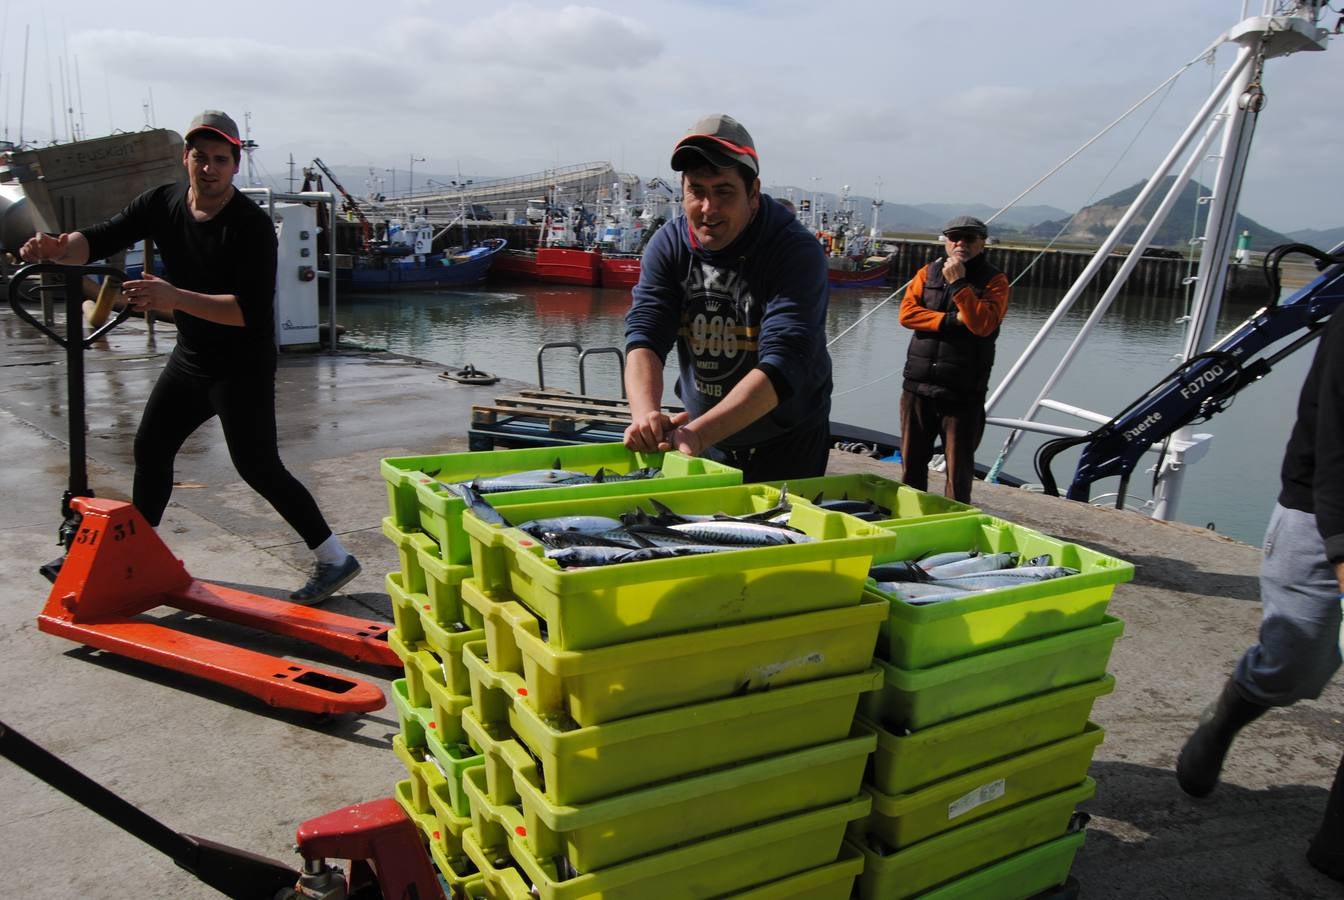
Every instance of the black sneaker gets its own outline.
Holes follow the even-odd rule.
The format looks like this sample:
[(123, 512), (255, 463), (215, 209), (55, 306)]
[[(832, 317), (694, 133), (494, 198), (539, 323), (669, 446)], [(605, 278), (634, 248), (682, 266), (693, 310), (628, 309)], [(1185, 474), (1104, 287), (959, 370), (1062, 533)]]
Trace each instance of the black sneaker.
[(294, 602), (307, 605), (316, 604), (326, 599), (361, 573), (361, 567), (355, 556), (349, 555), (342, 563), (316, 563), (312, 575), (304, 586), (289, 595), (289, 599)]

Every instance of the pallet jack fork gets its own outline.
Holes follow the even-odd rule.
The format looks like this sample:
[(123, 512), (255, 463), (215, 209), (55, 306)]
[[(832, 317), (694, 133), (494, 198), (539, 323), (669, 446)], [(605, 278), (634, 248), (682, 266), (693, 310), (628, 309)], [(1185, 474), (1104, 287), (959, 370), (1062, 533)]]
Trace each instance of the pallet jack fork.
[[(306, 821), (298, 827), (295, 850), (303, 859), (302, 871), (263, 856), (175, 831), (0, 721), (0, 758), (5, 758), (162, 853), (199, 880), (234, 900), (445, 900), (445, 894), (416, 826), (392, 797), (351, 805)], [(328, 864), (327, 859), (349, 860), (349, 872)]]
[(131, 503), (88, 497), (73, 497), (69, 503), (81, 517), (70, 548), (38, 620), (40, 630), (100, 649), (213, 681), (260, 698), (272, 706), (321, 714), (373, 711), (385, 706), (384, 693), (374, 684), (187, 633), (136, 616), (162, 605), (297, 639), (332, 650), (355, 660), (390, 666), (402, 665), (387, 641), (387, 625), (261, 596), (194, 579)]

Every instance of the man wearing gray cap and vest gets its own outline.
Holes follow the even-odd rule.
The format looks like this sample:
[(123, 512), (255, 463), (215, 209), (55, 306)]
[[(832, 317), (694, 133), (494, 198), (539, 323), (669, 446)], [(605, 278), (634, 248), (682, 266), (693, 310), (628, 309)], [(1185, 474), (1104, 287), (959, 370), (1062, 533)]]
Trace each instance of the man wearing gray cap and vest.
[(133, 504), (157, 528), (172, 492), (175, 456), (186, 439), (210, 418), (218, 415), (231, 458), (239, 474), (298, 532), (315, 556), (313, 575), (289, 599), (308, 604), (322, 601), (359, 574), (361, 566), (331, 531), (309, 491), (284, 466), (278, 453), (274, 398), (277, 357), (274, 328), (277, 245), (274, 225), (263, 210), (232, 186), (239, 169), (241, 142), (235, 121), (221, 111), (209, 110), (194, 118), (186, 133), (182, 160), (188, 179), (146, 191), (108, 221), (62, 235), (37, 234), (20, 248), (23, 259), (78, 265), (106, 257), (141, 240), (152, 240), (162, 257), (166, 279), (147, 272), (121, 286), (128, 303), (137, 311), (171, 314), (178, 329), (178, 340), (150, 395), (135, 437)]
[(946, 255), (917, 271), (902, 300), (899, 322), (913, 332), (907, 352), (900, 409), (903, 482), (920, 490), (927, 490), (928, 470), (936, 438), (941, 437), (946, 462), (945, 495), (963, 503), (970, 501), (974, 470), (974, 454), (983, 433), (985, 421), (984, 405), (1000, 324), (1006, 313), (1009, 296), (1009, 279), (982, 256), (988, 233), (984, 222), (968, 215), (951, 219), (941, 232)]
[[(670, 165), (682, 174), (682, 211), (649, 240), (626, 322), (627, 367), (625, 381), (633, 419), (624, 436), (627, 448), (647, 452), (672, 449), (721, 461), (743, 470), (745, 481), (776, 481), (824, 474), (829, 450), (831, 363), (825, 343), (825, 320), (829, 297), (826, 260), (818, 240), (789, 212), (761, 190), (758, 153), (749, 132), (730, 116), (717, 114), (701, 118), (675, 146)], [(664, 362), (675, 342), (680, 367), (676, 391), (686, 410), (670, 417), (662, 409)]]

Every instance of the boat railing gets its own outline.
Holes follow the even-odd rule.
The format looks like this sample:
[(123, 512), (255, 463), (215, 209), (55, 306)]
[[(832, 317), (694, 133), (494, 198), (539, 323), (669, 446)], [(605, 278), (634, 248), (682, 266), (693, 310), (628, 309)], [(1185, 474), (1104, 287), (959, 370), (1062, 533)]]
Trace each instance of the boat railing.
[(587, 395), (586, 384), (585, 363), (590, 356), (602, 354), (611, 354), (616, 356), (620, 372), (621, 396), (624, 400), (626, 396), (624, 384), (625, 360), (623, 352), (617, 347), (612, 346), (589, 348), (585, 348), (577, 342), (571, 341), (544, 342), (538, 349), (537, 356), (538, 388), (542, 390), (546, 389), (543, 358), (547, 350), (568, 348), (578, 352), (578, 364), (579, 394)]

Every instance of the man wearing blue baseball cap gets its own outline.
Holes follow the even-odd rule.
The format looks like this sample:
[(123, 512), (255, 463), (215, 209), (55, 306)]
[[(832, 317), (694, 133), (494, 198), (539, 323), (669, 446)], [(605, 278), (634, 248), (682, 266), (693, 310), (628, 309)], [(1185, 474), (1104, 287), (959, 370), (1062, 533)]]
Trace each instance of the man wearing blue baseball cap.
[[(818, 241), (785, 207), (761, 191), (758, 153), (749, 132), (731, 116), (716, 114), (699, 119), (674, 147), (670, 166), (682, 174), (682, 212), (654, 234), (642, 258), (641, 272), (626, 320), (627, 371), (625, 381), (633, 420), (623, 439), (628, 448), (648, 452), (673, 449), (695, 456), (708, 456), (742, 469), (745, 481), (775, 481), (824, 474), (829, 451), (831, 363), (824, 339), (829, 293), (826, 258)], [(675, 343), (680, 368), (676, 389), (686, 411), (670, 417), (662, 411), (665, 359)]]
[(166, 270), (164, 279), (146, 271), (140, 279), (125, 281), (121, 289), (134, 310), (172, 315), (179, 338), (151, 393), (135, 437), (133, 503), (156, 528), (171, 497), (175, 457), (186, 439), (208, 420), (218, 415), (232, 461), (240, 474), (299, 534), (316, 557), (312, 577), (289, 598), (308, 605), (325, 599), (360, 573), (360, 565), (331, 531), (310, 492), (286, 469), (279, 457), (274, 403), (277, 350), (274, 339), (274, 301), (277, 261), (276, 230), (267, 213), (232, 186), (240, 164), (241, 142), (235, 120), (219, 110), (207, 110), (194, 118), (186, 131), (182, 160), (188, 179), (148, 190), (107, 221), (65, 235), (38, 234), (20, 248), (23, 259), (81, 265), (150, 239), (159, 250)]

